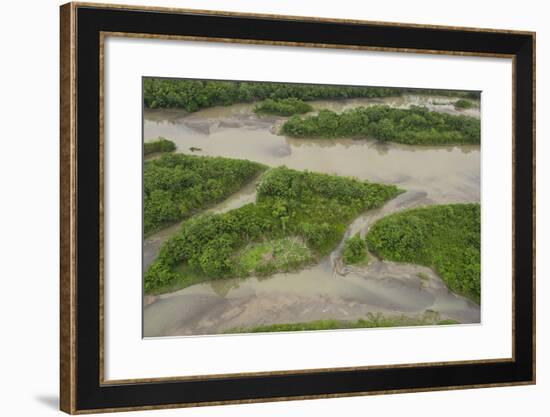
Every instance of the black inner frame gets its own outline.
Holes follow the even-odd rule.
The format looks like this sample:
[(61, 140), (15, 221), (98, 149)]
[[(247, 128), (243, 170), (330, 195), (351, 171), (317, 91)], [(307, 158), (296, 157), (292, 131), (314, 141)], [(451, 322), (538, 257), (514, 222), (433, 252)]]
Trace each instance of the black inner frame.
[[(533, 194), (533, 37), (527, 34), (485, 32), (333, 22), (317, 22), (261, 17), (215, 15), (101, 8), (77, 6), (77, 15), (77, 232), (77, 341), (76, 392), (77, 410), (261, 399), (284, 397), (316, 396), (390, 390), (408, 390), (493, 384), (509, 384), (534, 381), (533, 364)], [(514, 179), (515, 265), (515, 360), (506, 362), (463, 364), (345, 371), (325, 371), (296, 374), (228, 377), (184, 381), (99, 385), (100, 356), (99, 287), (99, 76), (100, 31), (278, 41), (431, 50), (472, 52), (486, 54), (515, 54), (515, 175)]]

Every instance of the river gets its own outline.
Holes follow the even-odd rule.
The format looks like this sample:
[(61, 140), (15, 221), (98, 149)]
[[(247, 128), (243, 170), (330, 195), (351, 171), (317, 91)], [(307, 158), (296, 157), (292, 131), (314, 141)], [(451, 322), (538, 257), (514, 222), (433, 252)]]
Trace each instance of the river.
[[(145, 337), (220, 333), (236, 327), (251, 327), (265, 324), (299, 322), (327, 319), (351, 320), (365, 317), (367, 313), (415, 316), (432, 314), (466, 323), (480, 323), (480, 306), (450, 292), (438, 276), (429, 268), (408, 264), (399, 264), (374, 258), (367, 266), (359, 268), (341, 265), (341, 245), (317, 265), (294, 273), (276, 274), (268, 278), (228, 279), (199, 284), (172, 293), (146, 299), (144, 310), (144, 333)], [(368, 139), (297, 139), (276, 135), (278, 128), (285, 118), (273, 116), (257, 116), (252, 111), (252, 103), (205, 109), (191, 114), (178, 110), (144, 110), (144, 135), (146, 141), (162, 136), (176, 142), (177, 152), (255, 160), (273, 167), (284, 165), (290, 168), (356, 177), (365, 180), (397, 185), (407, 191), (378, 209), (367, 212), (357, 218), (348, 228), (346, 236), (359, 232), (364, 235), (372, 223), (381, 217), (403, 209), (431, 204), (473, 202), (480, 202), (480, 146), (417, 146), (383, 143)], [(338, 111), (348, 108), (382, 103), (403, 108), (413, 105), (424, 105), (435, 111), (479, 117), (479, 106), (466, 110), (455, 110), (448, 97), (407, 95), (402, 97), (375, 99), (326, 100), (311, 102), (315, 109), (327, 108)], [(255, 190), (253, 182), (220, 204), (211, 208), (210, 212), (224, 212), (255, 200)], [(163, 241), (178, 229), (177, 224), (148, 237), (144, 243), (144, 267), (154, 260)]]

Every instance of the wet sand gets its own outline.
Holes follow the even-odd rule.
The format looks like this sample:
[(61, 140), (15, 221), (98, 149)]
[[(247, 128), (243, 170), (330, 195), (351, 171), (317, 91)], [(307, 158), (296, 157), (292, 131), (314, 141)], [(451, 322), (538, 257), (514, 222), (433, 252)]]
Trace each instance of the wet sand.
[(469, 99), (467, 100), (473, 103), (473, 107), (466, 109), (456, 109), (453, 104), (459, 99), (451, 97), (432, 95), (421, 95), (407, 94), (402, 96), (378, 98), (371, 99), (365, 98), (361, 98), (341, 100), (322, 100), (310, 102), (316, 108), (326, 108), (337, 112), (341, 112), (351, 108), (360, 106), (387, 105), (396, 108), (407, 108), (413, 105), (422, 106), (427, 108), (431, 111), (436, 111), (446, 113), (453, 115), (462, 115), (480, 118), (480, 104), (478, 100)]
[[(442, 319), (450, 318), (464, 323), (478, 323), (481, 319), (479, 306), (450, 292), (438, 276), (427, 267), (378, 260), (372, 255), (368, 266), (359, 268), (341, 265), (342, 242), (334, 251), (317, 265), (294, 273), (276, 274), (268, 278), (231, 279), (198, 284), (176, 292), (153, 298), (144, 310), (144, 337), (220, 333), (236, 327), (250, 327), (267, 324), (301, 322), (323, 319), (339, 319), (352, 320), (365, 317), (367, 313), (416, 316), (432, 310), (438, 313)], [(189, 114), (172, 110), (154, 110), (145, 112), (145, 139), (165, 136), (176, 143), (178, 152), (251, 159), (273, 167), (283, 165), (297, 169), (351, 176), (370, 181), (394, 184), (407, 191), (381, 208), (360, 215), (348, 228), (346, 236), (359, 232), (363, 237), (371, 224), (379, 218), (406, 208), (436, 204), (480, 201), (480, 146), (414, 146), (380, 142), (368, 139), (297, 139), (276, 135), (277, 126), (285, 119), (278, 117), (258, 117), (251, 110), (252, 104), (238, 104), (227, 107), (216, 107)], [(332, 108), (336, 110), (384, 101), (394, 106), (405, 107), (409, 105), (453, 100), (446, 97), (422, 96), (406, 96), (379, 100), (359, 99), (312, 102), (315, 108)], [(210, 210), (223, 212), (253, 201), (256, 197), (253, 183)], [(177, 225), (149, 237), (144, 243), (144, 263), (152, 262), (162, 242), (178, 229)], [(433, 105), (433, 110), (451, 112), (445, 105)], [(190, 147), (202, 148), (200, 152), (190, 152)], [(418, 273), (425, 274), (422, 280)]]

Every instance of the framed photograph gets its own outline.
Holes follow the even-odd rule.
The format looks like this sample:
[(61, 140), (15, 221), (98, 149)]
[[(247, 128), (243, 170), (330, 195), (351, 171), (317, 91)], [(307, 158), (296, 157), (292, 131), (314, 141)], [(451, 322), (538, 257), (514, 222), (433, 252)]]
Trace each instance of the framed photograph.
[(61, 8), (61, 410), (71, 414), (531, 384), (535, 383), (535, 33), (529, 32), (144, 7), (68, 3)]

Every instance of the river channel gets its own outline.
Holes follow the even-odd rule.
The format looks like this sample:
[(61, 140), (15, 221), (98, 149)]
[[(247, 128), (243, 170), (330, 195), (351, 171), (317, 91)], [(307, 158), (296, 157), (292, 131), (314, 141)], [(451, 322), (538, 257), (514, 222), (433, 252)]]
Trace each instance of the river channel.
[[(146, 298), (144, 310), (144, 337), (208, 334), (216, 334), (235, 328), (245, 328), (268, 324), (302, 322), (324, 319), (354, 320), (371, 314), (418, 316), (435, 313), (442, 319), (451, 319), (464, 323), (480, 323), (480, 306), (449, 291), (441, 279), (429, 268), (380, 260), (371, 255), (372, 261), (365, 267), (352, 267), (341, 265), (341, 245), (317, 265), (293, 273), (277, 274), (267, 278), (228, 279), (199, 284), (168, 294)], [(272, 167), (284, 165), (290, 168), (354, 177), (364, 180), (397, 185), (406, 191), (380, 208), (363, 213), (347, 228), (346, 237), (358, 232), (364, 235), (372, 223), (381, 217), (403, 209), (434, 204), (480, 202), (480, 146), (415, 146), (381, 142), (371, 139), (298, 139), (277, 135), (278, 128), (286, 118), (271, 116), (258, 116), (252, 112), (253, 104), (246, 103), (206, 109), (193, 113), (176, 110), (144, 110), (144, 136), (146, 141), (162, 136), (176, 143), (177, 152), (255, 160)], [(449, 97), (407, 95), (402, 97), (379, 99), (326, 100), (310, 102), (316, 110), (326, 108), (337, 111), (359, 106), (367, 106), (381, 103), (403, 108), (413, 105), (424, 105), (432, 110), (479, 117), (479, 106), (463, 111), (455, 110)], [(210, 208), (210, 212), (224, 212), (255, 200), (255, 184), (251, 183), (215, 207)], [(177, 224), (146, 238), (144, 245), (144, 268), (154, 260), (162, 243), (178, 229)]]

